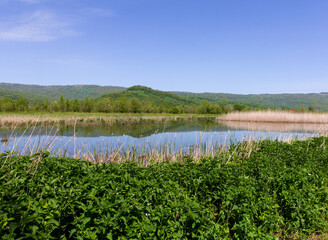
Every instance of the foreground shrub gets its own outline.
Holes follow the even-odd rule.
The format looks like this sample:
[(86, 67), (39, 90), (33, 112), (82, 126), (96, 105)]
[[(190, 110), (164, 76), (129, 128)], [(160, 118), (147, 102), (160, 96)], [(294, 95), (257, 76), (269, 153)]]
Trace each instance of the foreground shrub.
[(317, 233), (327, 232), (328, 228), (327, 214), (328, 194), (328, 152), (325, 146), (326, 138), (314, 138), (304, 141), (295, 141), (289, 143), (267, 140), (259, 142), (254, 150), (246, 153), (243, 145), (230, 147), (235, 151), (219, 157), (203, 159), (200, 163), (193, 163), (193, 159), (185, 157), (184, 163), (160, 163), (144, 168), (128, 162), (121, 164), (103, 164), (99, 165), (75, 159), (50, 157), (46, 154), (30, 156), (9, 156), (5, 154), (1, 155), (0, 184), (0, 235), (4, 239), (128, 239), (254, 239), (262, 238), (269, 239), (294, 237), (301, 238)]

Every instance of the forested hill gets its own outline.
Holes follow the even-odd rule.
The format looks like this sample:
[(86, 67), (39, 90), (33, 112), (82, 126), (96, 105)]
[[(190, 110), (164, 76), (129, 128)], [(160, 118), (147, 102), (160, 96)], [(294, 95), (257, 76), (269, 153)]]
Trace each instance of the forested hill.
[(11, 90), (3, 89), (0, 88), (0, 99), (3, 98), (9, 98), (15, 100), (19, 99), (21, 97), (26, 99), (31, 102), (39, 101), (43, 101), (46, 100), (46, 96), (40, 96), (36, 94), (34, 94), (27, 92), (20, 92)]
[[(86, 97), (91, 98), (96, 98), (109, 93), (115, 93), (124, 91), (126, 88), (122, 87), (112, 86), (85, 85), (69, 85), (65, 86), (59, 85), (50, 86), (30, 85), (20, 84), (0, 83), (0, 90), (9, 90), (13, 94), (20, 95), (24, 98), (26, 94), (32, 94), (32, 100), (38, 100), (39, 98), (43, 99), (47, 99), (51, 101), (54, 100), (58, 100), (62, 94), (66, 99), (74, 100), (72, 99), (82, 99)], [(8, 97), (1, 94), (0, 97)]]
[(273, 108), (282, 109), (294, 109), (301, 108), (325, 111), (328, 111), (328, 92), (303, 94), (249, 94), (245, 95), (239, 94), (215, 93), (168, 92), (166, 92), (141, 86), (134, 86), (129, 88), (110, 86), (84, 85), (52, 86), (28, 85), (22, 84), (0, 83), (0, 99), (6, 97), (15, 100), (21, 97), (32, 103), (48, 101), (55, 102), (59, 100), (61, 96), (71, 101), (76, 99), (81, 100), (86, 98), (93, 99), (97, 102), (102, 99), (110, 98), (114, 101), (118, 101), (122, 99), (129, 101), (136, 99), (143, 103), (147, 103), (156, 106), (165, 106), (185, 108), (206, 105), (208, 103), (224, 106), (233, 106), (237, 109), (246, 109), (244, 108), (259, 109)]
[(328, 111), (328, 93), (320, 93), (298, 94), (249, 94), (245, 95), (239, 94), (217, 93), (202, 93), (180, 92), (172, 92), (172, 93), (182, 97), (187, 97), (191, 98), (195, 100), (205, 100), (214, 103), (223, 105), (234, 104), (242, 104), (250, 107), (269, 108), (280, 108), (292, 109), (296, 107), (303, 105), (307, 108), (314, 105), (318, 109), (324, 111)]
[(178, 96), (169, 92), (166, 92), (152, 89), (147, 87), (141, 86), (134, 86), (127, 89), (127, 90), (120, 93), (115, 93), (104, 95), (103, 94), (103, 98), (109, 97), (115, 100), (116, 99), (124, 98), (129, 99), (133, 99), (133, 98), (137, 99), (142, 102), (149, 101), (156, 105), (171, 106), (193, 106), (198, 105), (201, 101), (190, 98)]

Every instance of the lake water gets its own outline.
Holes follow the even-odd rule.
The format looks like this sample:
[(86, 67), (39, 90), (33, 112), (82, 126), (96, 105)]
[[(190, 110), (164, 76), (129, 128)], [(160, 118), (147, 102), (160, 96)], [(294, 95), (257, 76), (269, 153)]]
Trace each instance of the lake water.
[(73, 156), (79, 153), (91, 152), (104, 153), (111, 153), (120, 150), (134, 150), (140, 153), (157, 149), (161, 151), (168, 149), (171, 151), (182, 150), (187, 152), (192, 148), (196, 146), (200, 146), (204, 149), (220, 146), (226, 146), (230, 144), (250, 139), (255, 139), (266, 138), (283, 140), (287, 138), (303, 138), (318, 135), (318, 133), (327, 132), (327, 125), (307, 124), (267, 124), (251, 123), (229, 122), (219, 122), (212, 118), (202, 118), (191, 120), (179, 119), (172, 121), (140, 121), (139, 123), (127, 124), (114, 124), (108, 127), (95, 126), (79, 127), (74, 128), (67, 126), (63, 126), (58, 129), (37, 127), (26, 131), (23, 129), (10, 130), (6, 129), (0, 129), (0, 133), (1, 143), (0, 152), (8, 151), (14, 148), (18, 152), (27, 154), (43, 149), (51, 149), (52, 155), (58, 155)]

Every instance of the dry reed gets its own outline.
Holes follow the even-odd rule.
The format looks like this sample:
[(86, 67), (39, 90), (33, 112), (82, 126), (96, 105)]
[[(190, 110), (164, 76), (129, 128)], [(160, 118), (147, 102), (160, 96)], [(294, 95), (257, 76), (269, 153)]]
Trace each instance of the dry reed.
[[(31, 140), (33, 134), (36, 130), (35, 122), (34, 125), (29, 124), (32, 129), (31, 133), (26, 136), (28, 140), (24, 142), (25, 145), (19, 150), (18, 145), (27, 131), (18, 137), (15, 136), (9, 137), (10, 141), (2, 144), (0, 151), (0, 154), (7, 153), (7, 159), (14, 155), (29, 155), (34, 159), (31, 164), (31, 169), (37, 168), (43, 154), (48, 152), (55, 157), (65, 157), (69, 156), (76, 159), (84, 159), (84, 160), (96, 163), (121, 163), (127, 161), (131, 161), (143, 166), (147, 166), (153, 163), (166, 162), (181, 162), (186, 157), (191, 157), (196, 163), (202, 158), (215, 157), (213, 156), (224, 155), (229, 152), (229, 144), (231, 141), (230, 136), (225, 136), (224, 140), (220, 141), (220, 146), (213, 142), (209, 141), (206, 145), (202, 143), (202, 137), (200, 133), (199, 141), (200, 142), (189, 147), (180, 146), (176, 147), (173, 142), (168, 141), (163, 145), (160, 146), (160, 141), (162, 136), (151, 146), (148, 142), (125, 149), (124, 146), (124, 142), (120, 143), (114, 148), (106, 147), (105, 149), (101, 148), (89, 148), (87, 144), (83, 145), (78, 149), (76, 145), (76, 134), (73, 135), (66, 143), (60, 147), (56, 146), (56, 142), (61, 141), (61, 137), (57, 135), (59, 131), (58, 127), (50, 128), (49, 132), (44, 136), (40, 131), (35, 139)], [(74, 142), (74, 148), (71, 155), (64, 146), (71, 141)], [(11, 148), (6, 147), (11, 142)]]
[[(74, 148), (73, 152), (70, 156), (77, 159), (82, 159), (96, 163), (104, 163), (108, 162), (115, 163), (121, 163), (127, 161), (131, 161), (136, 163), (141, 166), (147, 166), (153, 163), (166, 162), (183, 162), (186, 156), (192, 158), (194, 162), (198, 162), (201, 158), (219, 157), (226, 161), (225, 165), (230, 163), (235, 154), (239, 154), (241, 152), (236, 150), (239, 146), (243, 153), (248, 157), (257, 150), (262, 137), (258, 135), (250, 134), (243, 139), (238, 144), (233, 146), (234, 149), (230, 149), (231, 147), (230, 143), (234, 140), (230, 132), (224, 136), (216, 136), (210, 141), (205, 144), (202, 143), (203, 133), (199, 135), (198, 143), (186, 148), (181, 146), (177, 148), (170, 141), (158, 148), (160, 144), (161, 136), (152, 147), (146, 141), (143, 145), (133, 146), (127, 149), (124, 148), (124, 142), (116, 145), (119, 147), (113, 148), (107, 147), (103, 149), (88, 148), (87, 144), (77, 149), (75, 129), (74, 127), (74, 135), (68, 140), (66, 144), (70, 141), (74, 141)], [(18, 151), (17, 146), (25, 132), (18, 138), (11, 139), (14, 143), (9, 151), (2, 147), (9, 143), (3, 143), (0, 153), (8, 152), (8, 158), (14, 153), (18, 155), (28, 155), (32, 156), (36, 154), (38, 156), (33, 163), (32, 168), (37, 168), (43, 153), (50, 152), (52, 156), (59, 157), (64, 157), (68, 156), (64, 144), (61, 149), (55, 148), (56, 141), (61, 139), (58, 135), (59, 128), (53, 125), (50, 129), (46, 137), (41, 138), (42, 133), (39, 132), (39, 141), (32, 141), (28, 140), (20, 152)], [(289, 143), (293, 141), (293, 136), (281, 138), (281, 140)], [(36, 127), (36, 121), (29, 124), (33, 130), (29, 137), (30, 139)], [(219, 143), (216, 141), (218, 137), (223, 140)], [(318, 135), (321, 135), (325, 132), (322, 132)], [(77, 120), (74, 121), (76, 126)], [(143, 149), (140, 151), (135, 149)]]
[(258, 122), (251, 122), (231, 121), (223, 121), (222, 124), (232, 129), (244, 129), (248, 131), (253, 131), (276, 132), (299, 132), (316, 133), (321, 135), (325, 135), (328, 131), (328, 124), (324, 124), (296, 123), (290, 124), (292, 123), (286, 123)]
[(297, 123), (324, 124), (328, 124), (328, 113), (299, 113), (280, 111), (250, 111), (248, 112), (235, 112), (220, 116), (216, 119), (223, 121), (229, 121), (252, 122), (257, 122), (278, 123)]
[(0, 114), (0, 128), (11, 128), (14, 126), (26, 127), (32, 123), (41, 125), (45, 125), (64, 124), (68, 126), (88, 126), (105, 125), (109, 126), (119, 122), (122, 124), (128, 123), (131, 124), (139, 123), (141, 120), (162, 122), (168, 120), (177, 120), (182, 118), (187, 119), (191, 119), (194, 117), (189, 115), (183, 116), (175, 116), (165, 115), (161, 116), (143, 115), (142, 116), (123, 114), (124, 115), (101, 114), (80, 114), (68, 113), (64, 115), (60, 114), (44, 114), (38, 115), (28, 114), (20, 114), (11, 113), (7, 114)]

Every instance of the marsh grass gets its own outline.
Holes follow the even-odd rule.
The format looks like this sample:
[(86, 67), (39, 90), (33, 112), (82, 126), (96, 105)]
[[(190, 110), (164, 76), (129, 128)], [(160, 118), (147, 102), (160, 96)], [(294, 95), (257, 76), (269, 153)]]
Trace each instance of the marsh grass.
[[(219, 157), (225, 159), (228, 164), (234, 154), (240, 154), (236, 152), (237, 148), (248, 156), (257, 149), (257, 145), (263, 140), (263, 135), (250, 134), (246, 135), (237, 145), (243, 146), (242, 148), (236, 147), (234, 136), (232, 132), (228, 131), (228, 134), (222, 135), (214, 133), (205, 145), (202, 141), (206, 133), (200, 133), (197, 139), (197, 143), (188, 147), (176, 146), (175, 141), (178, 136), (175, 134), (174, 139), (170, 141), (166, 141), (164, 145), (161, 145), (161, 139), (163, 138), (166, 121), (171, 120), (178, 120), (182, 116), (158, 116), (150, 115), (142, 116), (122, 114), (111, 115), (105, 114), (47, 114), (40, 116), (32, 114), (28, 115), (24, 114), (0, 114), (1, 120), (0, 125), (12, 126), (12, 133), (19, 126), (25, 124), (26, 127), (21, 136), (10, 136), (6, 138), (6, 141), (2, 141), (0, 152), (8, 157), (14, 154), (19, 155), (28, 155), (41, 157), (45, 154), (50, 154), (56, 157), (71, 157), (97, 163), (122, 163), (127, 161), (134, 162), (141, 166), (148, 166), (153, 163), (170, 162), (182, 162), (188, 158), (192, 158), (194, 162), (198, 162), (202, 159)], [(269, 112), (246, 112), (229, 114), (220, 118), (224, 118), (224, 124), (232, 128), (244, 128), (250, 131), (277, 131), (282, 132), (285, 127), (288, 132), (295, 130), (316, 132), (319, 135), (326, 135), (328, 128), (328, 115), (324, 114), (300, 114), (281, 112)], [(76, 134), (78, 126), (82, 125), (91, 126), (99, 124), (106, 125), (110, 125), (119, 122), (124, 125), (136, 124), (143, 120), (158, 121), (162, 122), (164, 126), (163, 132), (156, 141), (151, 144), (147, 141), (136, 145), (131, 145), (125, 142), (120, 142), (119, 137), (115, 148), (107, 144), (105, 146), (91, 147), (86, 143), (78, 147)], [(63, 127), (69, 125), (74, 126), (74, 134), (65, 143), (58, 145), (63, 139), (58, 134)], [(317, 116), (320, 120), (322, 124), (302, 124), (284, 125), (283, 122), (296, 121), (301, 121), (300, 118), (307, 119), (312, 116)], [(23, 136), (27, 136), (24, 147), (19, 151), (17, 147)], [(295, 139), (291, 136), (278, 139), (281, 141), (290, 143)], [(74, 147), (73, 152), (67, 148), (67, 145), (73, 142)], [(183, 116), (184, 119), (192, 119), (196, 116)], [(9, 141), (13, 142), (11, 149), (8, 150)], [(327, 124), (324, 124), (324, 117), (327, 117)], [(44, 133), (41, 129), (47, 129)], [(36, 134), (37, 138), (31, 138)], [(242, 122), (242, 120), (248, 121), (250, 122)], [(219, 143), (216, 139), (221, 139)], [(123, 146), (130, 145), (127, 148)], [(282, 123), (278, 122), (279, 118)], [(280, 116), (275, 118), (272, 116)], [(290, 129), (291, 126), (295, 128)]]
[[(128, 161), (136, 163), (141, 166), (148, 166), (151, 164), (165, 162), (182, 162), (187, 158), (193, 158), (195, 162), (199, 162), (202, 158), (215, 157), (227, 154), (230, 151), (229, 146), (233, 141), (230, 135), (220, 136), (215, 134), (206, 144), (202, 143), (205, 133), (200, 133), (197, 139), (198, 143), (188, 147), (183, 147), (182, 145), (176, 146), (175, 141), (179, 136), (175, 134), (174, 139), (168, 140), (162, 145), (161, 141), (163, 137), (164, 133), (160, 134), (155, 143), (150, 144), (149, 140), (141, 141), (136, 145), (131, 145), (127, 148), (123, 147), (130, 143), (121, 142), (118, 137), (115, 149), (107, 144), (104, 148), (100, 146), (92, 148), (86, 143), (77, 148), (76, 139), (76, 130), (77, 120), (75, 120), (74, 129), (74, 134), (64, 143), (60, 145), (56, 144), (62, 141), (62, 137), (58, 136), (60, 129), (60, 124), (49, 126), (45, 124), (46, 132), (41, 132), (42, 128), (38, 127), (38, 120), (31, 122), (20, 136), (13, 135), (15, 128), (14, 126), (11, 136), (8, 137), (8, 141), (2, 143), (0, 150), (0, 154), (4, 154), (8, 158), (19, 155), (39, 156), (35, 160), (37, 163), (44, 154), (56, 157), (72, 157), (76, 159), (82, 159), (96, 163), (122, 163)], [(66, 146), (69, 142), (74, 142), (74, 147), (73, 152), (69, 152)], [(25, 136), (24, 146), (18, 150), (18, 146), (24, 136)], [(216, 137), (221, 139), (220, 143), (216, 142)], [(8, 143), (11, 142), (11, 146), (8, 151)], [(37, 165), (33, 160), (32, 166)]]
[(300, 124), (304, 123), (315, 124), (328, 124), (328, 113), (294, 113), (282, 111), (250, 111), (248, 112), (235, 112), (220, 116), (216, 119), (223, 121), (227, 121), (250, 122), (256, 122), (277, 123), (295, 123)]
[(26, 127), (32, 123), (39, 125), (50, 125), (48, 126), (59, 124), (68, 126), (72, 126), (76, 125), (81, 126), (110, 126), (119, 122), (121, 124), (136, 124), (143, 120), (148, 121), (164, 122), (167, 121), (175, 121), (181, 119), (191, 119), (205, 117), (207, 116), (191, 115), (190, 114), (184, 115), (162, 114), (116, 114), (94, 113), (77, 113), (72, 112), (68, 113), (0, 113), (0, 128), (13, 128), (14, 126), (21, 127)]
[[(26, 126), (26, 128), (21, 136), (11, 136), (7, 139), (13, 139), (13, 145), (10, 151), (6, 150), (9, 154), (16, 153), (22, 155), (30, 155), (47, 152), (56, 157), (71, 157), (99, 163), (108, 162), (112, 162), (119, 163), (127, 161), (132, 161), (144, 166), (148, 165), (155, 162), (176, 161), (181, 161), (186, 155), (191, 156), (197, 160), (207, 156), (213, 156), (222, 151), (226, 147), (216, 145), (211, 141), (205, 145), (201, 144), (203, 136), (199, 135), (199, 144), (195, 144), (190, 147), (175, 146), (173, 142), (168, 141), (162, 146), (160, 144), (163, 134), (152, 144), (146, 142), (131, 146), (127, 150), (124, 146), (125, 142), (119, 143), (119, 137), (115, 148), (106, 144), (105, 148), (98, 147), (90, 148), (87, 143), (77, 147), (76, 138), (77, 126), (90, 126), (103, 125), (110, 126), (118, 123), (124, 127), (140, 124), (141, 123), (160, 122), (163, 127), (163, 133), (168, 121), (191, 120), (197, 119), (201, 116), (185, 115), (147, 115), (125, 114), (82, 114), (78, 113), (60, 114), (46, 114), (42, 115), (32, 114), (15, 114), (0, 114), (0, 126), (8, 127), (14, 130), (18, 127)], [(58, 132), (66, 126), (74, 126), (74, 135), (64, 144), (55, 149), (53, 148), (58, 142), (62, 141), (62, 137), (58, 137)], [(21, 141), (22, 137), (27, 135), (29, 133), (28, 139), (25, 143), (23, 150), (18, 151), (17, 146)], [(72, 142), (74, 143), (74, 148), (73, 153), (68, 151), (67, 144)], [(9, 141), (1, 146), (1, 153), (4, 153)], [(39, 130), (37, 141), (32, 141), (32, 136)], [(50, 129), (48, 131), (40, 133), (42, 128)]]
[[(38, 164), (42, 157), (50, 155), (56, 157), (70, 157), (87, 161), (99, 164), (104, 163), (112, 163), (119, 164), (125, 162), (133, 162), (140, 166), (146, 167), (152, 164), (167, 162), (175, 162), (182, 163), (187, 159), (193, 159), (194, 162), (198, 162), (202, 159), (211, 158), (222, 158), (226, 165), (231, 163), (231, 159), (236, 155), (241, 154), (249, 157), (252, 152), (256, 152), (260, 143), (263, 139), (263, 135), (249, 134), (244, 136), (237, 144), (233, 132), (228, 131), (228, 134), (223, 134), (216, 133), (205, 143), (201, 142), (207, 133), (200, 133), (197, 139), (197, 143), (187, 147), (183, 147), (182, 145), (176, 146), (174, 141), (179, 137), (176, 133), (174, 138), (162, 145), (160, 143), (164, 133), (159, 135), (155, 143), (151, 144), (148, 140), (143, 142), (141, 141), (136, 145), (129, 145), (129, 143), (123, 142), (118, 138), (114, 148), (107, 144), (104, 146), (91, 147), (86, 143), (78, 147), (77, 144), (76, 130), (77, 120), (75, 120), (74, 129), (74, 135), (60, 145), (57, 144), (62, 141), (62, 137), (58, 136), (60, 129), (60, 125), (53, 125), (47, 128), (47, 132), (41, 132), (41, 128), (37, 128), (37, 121), (30, 123), (21, 136), (10, 136), (9, 138), (13, 143), (11, 149), (7, 150), (9, 141), (2, 143), (0, 150), (0, 154), (4, 154), (8, 160), (12, 156), (22, 156), (26, 155), (33, 156), (33, 160), (31, 164), (31, 168), (37, 168)], [(24, 135), (28, 139), (24, 143), (24, 147), (19, 151), (17, 147)], [(291, 135), (278, 140), (285, 142), (291, 143), (295, 140)], [(69, 151), (66, 144), (74, 142), (74, 149)], [(31, 138), (37, 132), (37, 138)], [(32, 129), (26, 136), (28, 129)], [(217, 139), (221, 139), (218, 143)], [(124, 147), (128, 144), (128, 148)]]
[(240, 121), (222, 121), (223, 125), (229, 127), (227, 128), (236, 129), (244, 129), (248, 131), (253, 131), (276, 132), (298, 132), (315, 133), (321, 135), (325, 135), (328, 131), (328, 124), (323, 124), (295, 123), (293, 124), (289, 123), (267, 122), (248, 122)]

